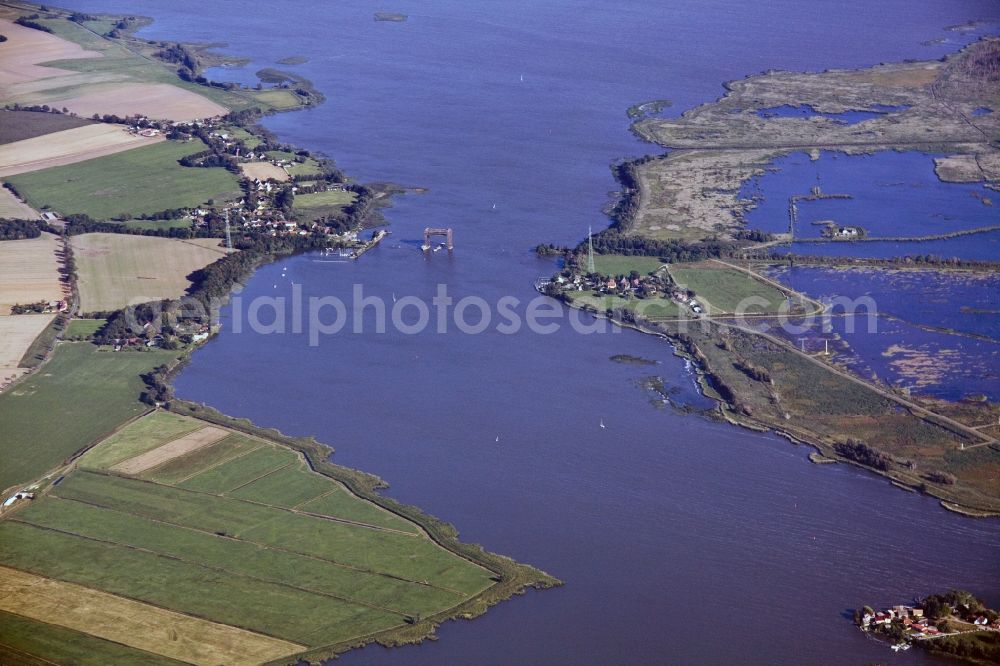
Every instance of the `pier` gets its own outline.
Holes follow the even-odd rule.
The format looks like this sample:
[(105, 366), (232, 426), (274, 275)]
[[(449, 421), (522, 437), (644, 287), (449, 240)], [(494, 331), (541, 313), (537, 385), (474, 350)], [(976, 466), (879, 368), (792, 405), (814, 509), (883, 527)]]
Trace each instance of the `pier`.
[(445, 248), (450, 251), (454, 250), (453, 233), (452, 228), (434, 228), (428, 227), (424, 229), (424, 242), (420, 249), (426, 252), (432, 248), (431, 239), (436, 236), (441, 237), (445, 237)]

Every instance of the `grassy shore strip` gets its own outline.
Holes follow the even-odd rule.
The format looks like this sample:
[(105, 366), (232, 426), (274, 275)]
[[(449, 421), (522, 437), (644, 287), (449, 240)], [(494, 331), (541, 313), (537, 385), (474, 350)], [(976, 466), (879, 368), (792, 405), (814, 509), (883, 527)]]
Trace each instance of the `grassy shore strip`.
[(403, 504), (378, 492), (388, 485), (376, 476), (331, 463), (328, 459), (333, 450), (311, 438), (292, 438), (272, 429), (261, 428), (244, 419), (229, 417), (211, 408), (186, 401), (174, 400), (168, 405), (172, 412), (197, 418), (255, 436), (278, 442), (302, 453), (311, 469), (342, 483), (355, 495), (418, 525), (438, 545), (492, 572), (494, 584), (474, 597), (450, 609), (386, 631), (375, 632), (349, 641), (334, 643), (289, 658), (275, 661), (271, 664), (292, 664), (300, 659), (314, 663), (371, 643), (377, 643), (388, 647), (420, 642), (434, 634), (435, 628), (444, 621), (457, 618), (471, 619), (484, 613), (489, 607), (531, 588), (542, 589), (562, 585), (559, 580), (533, 567), (518, 563), (507, 557), (486, 551), (480, 545), (460, 542), (455, 527), (426, 514), (417, 507)]

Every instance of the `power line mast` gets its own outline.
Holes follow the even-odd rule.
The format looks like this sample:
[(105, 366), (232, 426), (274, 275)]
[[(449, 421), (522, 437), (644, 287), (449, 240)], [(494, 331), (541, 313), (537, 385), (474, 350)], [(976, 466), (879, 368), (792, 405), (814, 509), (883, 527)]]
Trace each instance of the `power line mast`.
[(225, 215), (225, 226), (226, 244), (228, 249), (231, 250), (233, 249), (231, 234), (231, 230), (229, 218), (229, 212), (228, 208), (224, 209)]
[(587, 269), (589, 274), (592, 274), (596, 272), (592, 239), (592, 227), (588, 227), (588, 256)]

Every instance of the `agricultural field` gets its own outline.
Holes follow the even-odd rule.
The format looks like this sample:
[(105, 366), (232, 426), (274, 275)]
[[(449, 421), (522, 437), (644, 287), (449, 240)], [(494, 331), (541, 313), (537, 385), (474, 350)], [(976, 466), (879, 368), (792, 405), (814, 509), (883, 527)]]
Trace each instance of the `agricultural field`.
[(281, 182), (289, 180), (289, 174), (282, 168), (269, 162), (248, 162), (240, 164), (241, 171), (245, 177), (254, 179), (265, 180), (275, 180)]
[(136, 219), (123, 221), (122, 225), (128, 228), (147, 230), (172, 229), (191, 229), (193, 220), (189, 217), (182, 218), (167, 220), (150, 220)]
[(33, 342), (38, 336), (54, 319), (55, 315), (33, 314), (24, 315), (6, 316), (0, 315), (0, 389), (4, 388), (11, 380), (23, 374), (26, 370), (20, 369), (20, 362)]
[(138, 400), (144, 387), (139, 375), (178, 358), (176, 353), (158, 350), (113, 353), (104, 351), (89, 343), (62, 343), (57, 346), (50, 361), (37, 372), (0, 394), (0, 421), (5, 425), (0, 440), (0, 489), (40, 477), (77, 451), (106, 436), (127, 420), (143, 413), (149, 408)]
[(224, 168), (183, 167), (177, 161), (184, 157), (207, 148), (200, 140), (186, 141), (165, 141), (137, 149), (72, 164), (14, 176), (7, 179), (25, 199), (28, 204), (37, 209), (52, 209), (65, 214), (82, 213), (100, 221), (123, 215), (130, 217), (172, 209), (198, 206), (212, 199), (221, 201), (239, 196), (238, 179)]
[(218, 238), (181, 240), (160, 237), (120, 234), (93, 233), (74, 236), (72, 242), (79, 278), (80, 308), (83, 313), (119, 309), (128, 305), (166, 298), (179, 298), (191, 284), (185, 276), (223, 257), (227, 250), (220, 247)]
[(602, 275), (616, 277), (620, 275), (628, 276), (632, 270), (636, 271), (641, 275), (646, 275), (654, 272), (666, 265), (656, 257), (617, 255), (594, 255), (595, 270)]
[(8, 176), (81, 162), (161, 142), (163, 137), (144, 137), (130, 133), (121, 125), (96, 123), (0, 145), (0, 176)]
[(777, 289), (755, 279), (747, 274), (737, 270), (705, 264), (691, 264), (683, 266), (674, 265), (669, 269), (674, 281), (680, 286), (694, 291), (698, 299), (709, 306), (708, 314), (729, 313), (735, 312), (744, 300), (750, 298), (763, 299), (764, 304), (758, 303), (746, 304), (742, 311), (747, 313), (762, 312), (776, 312), (786, 299), (785, 295)]
[(16, 197), (11, 191), (0, 184), (0, 218), (7, 219), (24, 219), (31, 220), (40, 218), (39, 213)]
[[(142, 655), (165, 657), (187, 663), (207, 664), (261, 662), (301, 650), (302, 646), (220, 624), (162, 609), (118, 596), (0, 566), (0, 611), (30, 620), (43, 621), (97, 638), (127, 646)], [(128, 652), (123, 652), (120, 657), (133, 656)], [(104, 646), (92, 646), (99, 650)]]
[(10, 315), (12, 305), (64, 299), (64, 287), (60, 279), (59, 264), (57, 253), (61, 252), (61, 244), (58, 238), (52, 234), (44, 233), (37, 238), (32, 239), (0, 241), (0, 316)]
[(3, 103), (45, 104), (86, 116), (96, 113), (117, 115), (123, 117), (139, 113), (152, 117), (184, 121), (225, 114), (228, 108), (195, 91), (173, 83), (182, 83), (169, 68), (136, 55), (119, 45), (95, 35), (83, 27), (64, 19), (40, 19), (56, 33), (51, 34), (17, 25), (7, 20), (0, 21), (0, 32), (9, 38), (2, 46), (6, 64), (0, 74), (0, 82), (5, 84), (0, 99)]
[[(109, 663), (125, 663), (137, 666), (180, 666), (182, 662), (152, 654), (81, 632), (14, 614), (0, 611), (0, 662), (15, 665), (33, 666), (45, 663), (72, 664), (76, 666), (105, 666)], [(45, 655), (49, 661), (43, 662), (26, 655)]]
[[(284, 645), (284, 655), (351, 641), (370, 633), (395, 628), (454, 607), (493, 585), (492, 573), (442, 548), (413, 523), (351, 493), (335, 480), (310, 470), (301, 454), (276, 443), (161, 410), (133, 422), (80, 458), (78, 468), (32, 503), (9, 514), (0, 524), (0, 587), (5, 575), (23, 577), (69, 599), (80, 585), (100, 591), (91, 603), (98, 617), (114, 617), (118, 604), (131, 603), (133, 623), (151, 623), (156, 612), (187, 618), (194, 616), (217, 631), (223, 626)], [(232, 642), (222, 638), (197, 638), (199, 627), (172, 622), (173, 632), (151, 630), (139, 639), (74, 614), (72, 603), (46, 609), (46, 621), (156, 655), (207, 664), (178, 651), (192, 645), (250, 650), (247, 641)], [(0, 608), (16, 621), (31, 621), (31, 612), (25, 599), (14, 597)], [(207, 430), (213, 435), (194, 448), (180, 444)]]
[(0, 144), (5, 144), (91, 124), (94, 121), (64, 114), (23, 111), (0, 110)]
[(337, 189), (332, 189), (326, 191), (300, 195), (296, 195), (294, 199), (293, 208), (296, 214), (314, 218), (321, 216), (335, 214), (354, 201), (356, 196), (353, 192)]
[(17, 56), (10, 66), (0, 66), (1, 103), (46, 104), (85, 115), (110, 113), (121, 116), (138, 113), (151, 117), (183, 121), (221, 115), (227, 112), (256, 108), (263, 110), (296, 108), (303, 100), (289, 89), (227, 90), (183, 81), (176, 75), (175, 66), (158, 61), (153, 55), (160, 47), (129, 36), (117, 40), (101, 37), (114, 18), (106, 15), (88, 25), (80, 25), (63, 18), (42, 18), (37, 21), (52, 30), (52, 34), (24, 28), (5, 20), (0, 24), (0, 32), (9, 38), (2, 48), (6, 52)]

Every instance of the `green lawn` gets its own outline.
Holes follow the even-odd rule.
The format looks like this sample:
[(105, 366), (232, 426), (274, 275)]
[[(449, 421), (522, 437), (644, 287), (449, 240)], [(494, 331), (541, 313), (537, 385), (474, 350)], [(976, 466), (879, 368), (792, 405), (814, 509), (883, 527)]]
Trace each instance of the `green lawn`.
[(158, 350), (138, 352), (102, 352), (88, 342), (58, 344), (50, 361), (35, 374), (0, 396), (0, 421), (3, 425), (0, 441), (0, 489), (39, 477), (77, 451), (109, 433), (123, 422), (146, 411), (148, 407), (137, 400), (144, 386), (138, 375), (177, 357), (175, 353)]
[(228, 134), (232, 137), (241, 141), (250, 149), (254, 149), (263, 142), (260, 138), (243, 128), (235, 125), (222, 126), (221, 131)]
[(743, 272), (726, 268), (680, 267), (675, 265), (671, 267), (670, 272), (676, 283), (681, 286), (694, 291), (697, 297), (707, 301), (712, 307), (710, 314), (720, 312), (736, 312), (743, 300), (752, 297), (763, 300), (763, 302), (744, 303), (745, 307), (741, 308), (743, 313), (775, 312), (785, 300), (785, 296), (778, 290), (755, 279)]
[[(76, 666), (103, 666), (114, 663), (142, 666), (180, 666), (182, 662), (136, 649), (60, 626), (49, 624), (0, 610), (0, 664), (72, 664)], [(45, 656), (46, 661), (23, 658), (24, 653)]]
[(294, 164), (287, 169), (290, 176), (310, 175), (316, 175), (321, 173), (321, 170), (317, 161), (312, 158), (308, 158), (303, 162)]
[(356, 196), (354, 192), (336, 189), (301, 195), (297, 195), (294, 200), (294, 207), (297, 209), (305, 209), (310, 210), (319, 208), (338, 207), (350, 204), (355, 200)]
[(609, 276), (629, 275), (631, 271), (635, 270), (641, 275), (652, 273), (665, 265), (656, 257), (617, 255), (595, 255), (594, 259), (596, 272), (602, 275)]
[(589, 291), (572, 291), (567, 293), (573, 302), (582, 305), (588, 305), (602, 313), (609, 309), (625, 309), (632, 310), (644, 315), (656, 317), (677, 316), (680, 312), (676, 304), (671, 300), (664, 298), (630, 299), (626, 300), (618, 296), (606, 295), (597, 295)]
[(64, 334), (68, 338), (90, 338), (101, 328), (106, 324), (106, 319), (74, 319), (69, 322)]
[(178, 162), (180, 158), (204, 150), (205, 146), (199, 139), (185, 142), (168, 141), (74, 164), (13, 176), (8, 179), (31, 206), (37, 209), (49, 208), (65, 214), (83, 213), (100, 220), (109, 219), (122, 214), (132, 216), (176, 208), (195, 207), (211, 199), (224, 200), (239, 196), (238, 178), (223, 168), (182, 167)]

